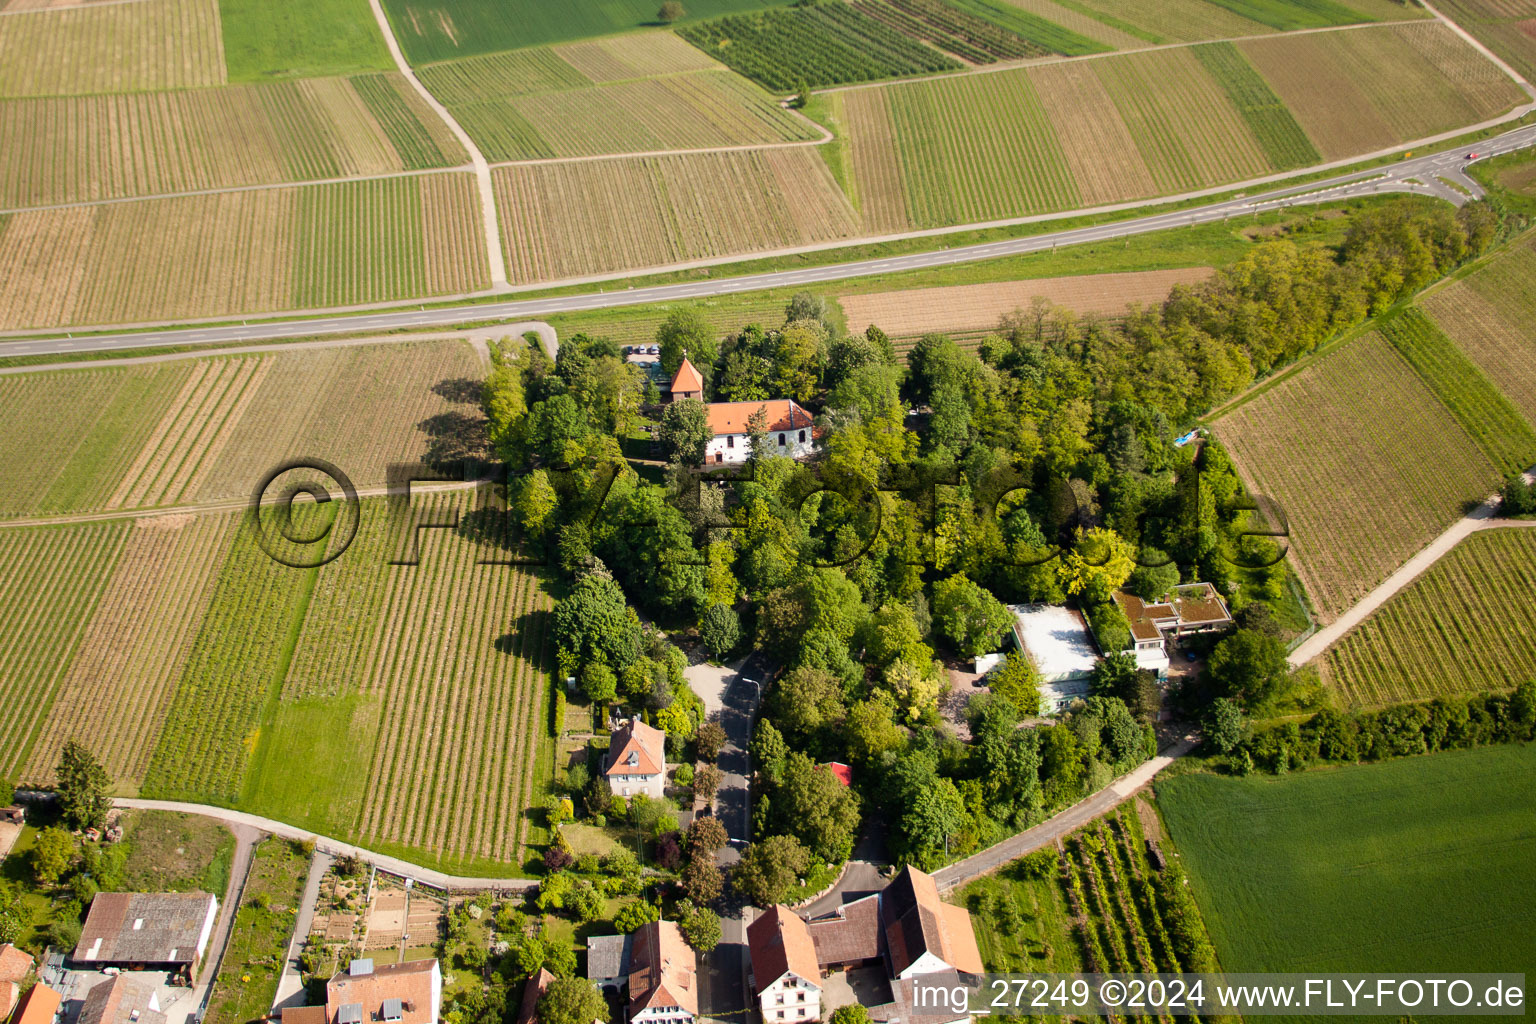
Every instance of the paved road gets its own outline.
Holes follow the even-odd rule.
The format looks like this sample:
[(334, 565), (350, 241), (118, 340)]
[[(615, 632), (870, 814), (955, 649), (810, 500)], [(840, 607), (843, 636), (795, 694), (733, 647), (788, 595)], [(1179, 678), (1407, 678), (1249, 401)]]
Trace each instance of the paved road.
[(244, 826), (301, 842), (315, 842), (316, 850), (335, 857), (354, 856), (390, 874), (416, 879), (440, 889), (485, 889), (507, 891), (523, 891), (537, 886), (537, 879), (479, 878), (453, 875), (411, 863), (402, 859), (381, 854), (275, 820), (244, 812), (201, 804), (167, 801), (119, 798), (113, 801), (117, 807), (174, 811), (202, 815), (220, 820), (233, 827)]
[(1197, 741), (1186, 736), (1157, 756), (1098, 792), (1060, 812), (1043, 823), (939, 870), (934, 877), (941, 892), (948, 892), (976, 878), (989, 873), (1017, 858), (1054, 842), (1113, 809), (1146, 785), (1161, 771), (1194, 748)]
[[(1105, 241), (1194, 224), (1217, 222), (1272, 208), (1364, 196), (1387, 191), (1433, 193), (1459, 203), (1467, 196), (1438, 182), (1440, 176), (1454, 178), (1475, 195), (1480, 190), (1461, 173), (1467, 151), (1458, 150), (1408, 159), (1373, 170), (1349, 172), (1303, 185), (1285, 187), (1188, 209), (1022, 238), (921, 253), (727, 278), (622, 290), (439, 308), (328, 316), (269, 323), (115, 332), (77, 338), (17, 340), (0, 343), (0, 357), (118, 350), (175, 345), (212, 345), (349, 332), (379, 332), (447, 326), (469, 321), (537, 318), (553, 314), (715, 296), (768, 288), (801, 286), (1049, 250), (1057, 246)], [(1475, 145), (1481, 158), (1536, 146), (1536, 126), (1527, 126)]]
[[(1500, 502), (1499, 496), (1495, 494), (1449, 528), (1363, 598), (1344, 612), (1330, 624), (1314, 633), (1287, 657), (1292, 667), (1300, 667), (1323, 653), (1332, 645), (1357, 626), (1472, 534), (1487, 529), (1536, 527), (1536, 521), (1522, 520), (1503, 520), (1495, 518)], [(1536, 471), (1524, 475), (1530, 482)]]

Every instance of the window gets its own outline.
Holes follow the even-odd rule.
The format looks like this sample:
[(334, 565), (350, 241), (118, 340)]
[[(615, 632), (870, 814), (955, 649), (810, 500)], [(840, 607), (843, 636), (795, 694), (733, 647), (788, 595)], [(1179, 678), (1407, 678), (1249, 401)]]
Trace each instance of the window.
[(727, 448), (734, 448), (735, 435), (727, 435)]
[(783, 447), (786, 445), (786, 436), (783, 432), (778, 435), (778, 446)]
[(797, 1001), (801, 1003), (805, 1002), (806, 995), (804, 991), (800, 991), (797, 995)]
[(784, 994), (781, 992), (776, 995), (776, 1005), (783, 1005), (785, 1001)]
[(804, 443), (806, 440), (806, 432), (800, 429), (798, 437), (799, 442)]
[(776, 1013), (776, 1018), (781, 1020), (785, 1018), (785, 1011), (779, 1009)]

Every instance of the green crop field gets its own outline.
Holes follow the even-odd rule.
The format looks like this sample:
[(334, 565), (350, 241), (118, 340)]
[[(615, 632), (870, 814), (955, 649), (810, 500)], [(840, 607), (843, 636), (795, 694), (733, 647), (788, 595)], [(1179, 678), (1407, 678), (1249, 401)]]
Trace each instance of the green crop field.
[(1536, 432), (1488, 377), (1417, 308), (1409, 308), (1401, 314), (1381, 322), (1379, 329), (1436, 394), (1496, 467), (1505, 472), (1523, 471), (1536, 463)]
[(1373, 20), (1335, 0), (1209, 0), (1213, 3), (1237, 14), (1281, 31), (1336, 26)]
[(829, 3), (805, 7), (775, 8), (758, 14), (738, 15), (679, 29), (683, 37), (717, 60), (774, 91), (789, 92), (804, 82), (814, 86), (863, 81), (960, 68), (959, 63), (846, 3)]
[(1035, 14), (989, 0), (854, 0), (854, 7), (876, 20), (888, 24), (914, 39), (920, 39), (973, 64), (1038, 57), (1053, 53), (1076, 55), (1104, 51), (1107, 47)]
[(217, 0), (229, 81), (257, 81), (277, 77), (310, 77), (395, 69), (367, 0)]
[(1446, 0), (1445, 4), (1436, 6), (1460, 26), (1469, 32), (1528, 79), (1536, 74), (1536, 40), (1530, 32), (1531, 19), (1536, 18), (1536, 7), (1525, 0)]
[(1306, 772), (1277, 778), (1185, 775), (1157, 783), (1157, 800), (1202, 909), (1223, 968), (1233, 972), (1343, 971), (1396, 972), (1489, 970), (1536, 973), (1536, 944), (1527, 925), (1536, 912), (1536, 748), (1528, 744), (1439, 753), (1376, 764)]
[[(383, 0), (385, 8), (406, 57), (413, 65), (458, 57), (593, 37), (656, 25), (657, 4), (649, 0), (609, 0), (603, 3), (552, 3), (547, 0)], [(693, 0), (685, 5), (685, 22), (734, 13), (761, 10), (777, 0)]]
[(1185, 42), (1246, 36), (1273, 31), (1262, 22), (1204, 0), (1055, 0), (1064, 6), (1082, 10), (1109, 25), (1153, 43)]
[(1230, 43), (1218, 42), (1194, 47), (1193, 52), (1201, 64), (1223, 89), (1241, 114), (1273, 167), (1282, 170), (1320, 162), (1320, 155), (1284, 104), (1238, 49)]
[(1363, 595), (1462, 515), (1467, 504), (1484, 498), (1497, 484), (1499, 473), (1435, 394), (1381, 335), (1373, 332), (1336, 348), (1219, 418), (1213, 425), (1252, 490), (1278, 501), (1289, 522), (1292, 561), (1325, 622)]
[(1449, 694), (1509, 687), (1536, 678), (1536, 650), (1530, 642), (1536, 628), (1536, 529), (1510, 528), (1475, 533), (1328, 651), (1325, 662), (1328, 685), (1350, 706), (1379, 706)]

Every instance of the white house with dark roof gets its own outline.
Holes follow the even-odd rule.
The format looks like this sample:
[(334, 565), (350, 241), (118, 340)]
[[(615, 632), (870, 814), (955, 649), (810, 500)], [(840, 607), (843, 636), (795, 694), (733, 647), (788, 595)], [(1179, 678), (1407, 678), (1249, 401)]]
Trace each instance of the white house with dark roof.
[(665, 735), (662, 730), (648, 725), (635, 717), (611, 734), (609, 750), (603, 768), (603, 775), (615, 795), (625, 797), (643, 794), (659, 800), (664, 794), (666, 768), (665, 755)]

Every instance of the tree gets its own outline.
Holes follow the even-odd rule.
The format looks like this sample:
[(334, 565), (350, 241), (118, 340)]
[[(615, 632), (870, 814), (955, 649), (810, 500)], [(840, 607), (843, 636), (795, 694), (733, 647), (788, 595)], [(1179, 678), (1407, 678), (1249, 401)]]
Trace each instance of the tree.
[(71, 739), (64, 745), (57, 771), (57, 791), (64, 819), (70, 826), (81, 829), (102, 827), (112, 804), (107, 791), (111, 780), (105, 769), (86, 747)]
[(774, 835), (746, 848), (734, 869), (732, 878), (734, 887), (755, 905), (766, 908), (781, 902), (790, 888), (809, 867), (811, 855), (794, 836)]
[(834, 1010), (829, 1020), (829, 1024), (869, 1024), (870, 1020), (867, 1008), (857, 1002), (841, 1006)]
[(708, 802), (712, 801), (722, 780), (722, 772), (715, 764), (705, 764), (697, 771), (693, 783), (693, 788), (695, 796)]
[(558, 603), (555, 614), (555, 635), (561, 664), (570, 669), (596, 661), (604, 662), (616, 672), (621, 672), (638, 659), (640, 654), (641, 632), (639, 621), (627, 604), (624, 594), (615, 581), (605, 573), (589, 572), (579, 578), (570, 593)]
[[(718, 356), (718, 343), (715, 329), (701, 309), (692, 306), (673, 310), (658, 328), (656, 338), (660, 351), (662, 369), (669, 378), (675, 375), (686, 356), (706, 378)], [(681, 18), (681, 5), (675, 4), (679, 13)]]
[(1032, 664), (1020, 652), (1010, 652), (1002, 665), (995, 669), (985, 679), (991, 691), (1009, 702), (1020, 716), (1034, 716), (1040, 713), (1039, 675)]
[(667, 406), (656, 434), (666, 460), (692, 466), (703, 464), (708, 443), (713, 437), (705, 404), (699, 399), (687, 398), (672, 402)]
[(583, 690), (590, 699), (597, 703), (605, 703), (614, 699), (617, 695), (617, 678), (613, 670), (604, 662), (591, 662), (583, 672), (582, 681)]
[(1225, 698), (1217, 698), (1210, 706), (1205, 727), (1206, 736), (1220, 753), (1229, 754), (1242, 743), (1245, 727), (1245, 721), (1239, 705), (1232, 700)]
[(699, 624), (700, 639), (715, 658), (720, 659), (736, 648), (741, 638), (740, 617), (734, 609), (724, 604), (712, 604), (704, 611)]
[(712, 815), (705, 815), (696, 818), (689, 828), (687, 836), (690, 852), (696, 855), (701, 851), (710, 854), (726, 846), (728, 841), (728, 836), (725, 828), (718, 818)]
[(718, 945), (722, 937), (722, 930), (719, 915), (709, 908), (696, 906), (689, 900), (682, 900), (676, 907), (679, 927), (686, 941), (699, 953), (709, 953)]
[(926, 853), (931, 857), (945, 850), (949, 842), (965, 827), (969, 820), (964, 802), (952, 779), (936, 777), (908, 797), (907, 809), (901, 820), (904, 841), (914, 849)]
[(664, 24), (671, 24), (685, 17), (685, 11), (683, 5), (677, 0), (666, 0), (660, 7), (657, 13), (657, 19)]
[(1181, 581), (1179, 566), (1160, 550), (1148, 547), (1143, 549), (1140, 561), (1151, 564), (1138, 564), (1127, 579), (1127, 590), (1145, 601), (1157, 601)]
[(585, 979), (562, 977), (552, 981), (537, 1003), (537, 1018), (540, 1024), (593, 1024), (598, 1021), (607, 1024), (611, 1016), (607, 1002), (595, 984)]
[(896, 709), (894, 699), (882, 691), (876, 691), (869, 699), (852, 705), (842, 730), (847, 743), (848, 754), (853, 763), (863, 765), (879, 762), (886, 753), (897, 750), (905, 740), (906, 733), (895, 721)]
[(1536, 513), (1536, 487), (1526, 481), (1522, 473), (1512, 473), (1507, 477), (1501, 490), (1502, 504), (1500, 511), (1502, 515), (1511, 517), (1528, 515)]
[(899, 659), (885, 670), (885, 683), (900, 708), (904, 710), (909, 721), (917, 721), (927, 709), (937, 700), (945, 685), (940, 665), (936, 660), (923, 664), (917, 664)]
[(827, 863), (837, 863), (847, 859), (852, 849), (860, 822), (860, 815), (857, 798), (828, 768), (817, 765), (807, 754), (792, 750), (786, 759), (782, 780), (771, 791), (772, 809), (777, 831), (794, 836), (817, 856)]
[(933, 614), (936, 628), (948, 638), (962, 656), (970, 657), (997, 650), (1012, 624), (1012, 618), (1006, 607), (989, 592), (964, 575), (957, 574), (936, 584), (934, 590)]
[(1094, 666), (1090, 679), (1091, 693), (1095, 696), (1119, 698), (1129, 703), (1134, 697), (1138, 669), (1134, 653), (1122, 652), (1110, 652)]
[(0, 943), (13, 943), (18, 942), (31, 923), (31, 916), (25, 904), (23, 891), (17, 884), (0, 877)]
[(1207, 675), (1214, 690), (1219, 696), (1231, 698), (1245, 708), (1251, 709), (1279, 692), (1284, 685), (1288, 672), (1285, 646), (1278, 638), (1251, 630), (1239, 629), (1216, 645), (1209, 660)]
[(621, 907), (614, 917), (613, 922), (616, 930), (625, 934), (632, 933), (644, 925), (660, 919), (660, 908), (653, 904), (642, 900), (636, 900)]
[(776, 782), (782, 775), (785, 761), (788, 755), (788, 747), (781, 734), (767, 718), (760, 718), (749, 746), (749, 752), (758, 772), (771, 782)]
[(816, 730), (841, 718), (844, 711), (840, 680), (825, 669), (802, 665), (783, 676), (771, 689), (766, 702), (771, 718), (789, 734), (805, 739), (810, 737)]
[(709, 904), (720, 897), (723, 887), (723, 878), (721, 870), (715, 865), (712, 854), (695, 852), (691, 857), (682, 874), (681, 884), (688, 897), (698, 904)]
[(31, 854), (34, 877), (40, 886), (53, 887), (69, 869), (75, 857), (76, 845), (74, 838), (66, 829), (51, 827), (42, 830), (38, 835)]
[(707, 721), (701, 725), (695, 738), (695, 743), (699, 758), (704, 761), (713, 762), (717, 760), (727, 740), (727, 736), (722, 726), (717, 721)]
[(1085, 601), (1095, 604), (1107, 602), (1113, 592), (1124, 584), (1135, 567), (1132, 546), (1114, 531), (1099, 527), (1085, 530), (1078, 528), (1073, 546), (1057, 562), (1057, 574), (1066, 593), (1076, 596), (1081, 595)]

